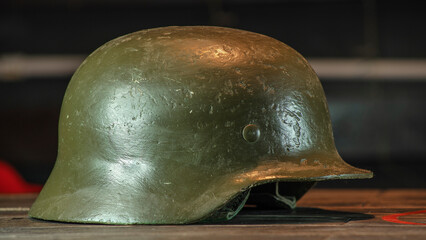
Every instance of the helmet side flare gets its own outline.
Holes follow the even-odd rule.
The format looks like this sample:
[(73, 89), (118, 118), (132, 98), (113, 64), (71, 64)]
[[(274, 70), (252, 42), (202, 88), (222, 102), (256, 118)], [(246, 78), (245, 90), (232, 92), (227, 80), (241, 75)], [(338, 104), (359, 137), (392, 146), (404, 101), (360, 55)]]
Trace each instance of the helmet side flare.
[(297, 182), (339, 179), (371, 178), (372, 172), (353, 167), (344, 162), (335, 149), (327, 103), (320, 83), (315, 73), (303, 57), (285, 44), (264, 35), (229, 28), (198, 27), (166, 27), (140, 31), (117, 38), (101, 46), (84, 61), (72, 77), (63, 100), (59, 124), (59, 142), (58, 157), (51, 175), (29, 213), (32, 217), (55, 221), (119, 224), (175, 224), (196, 222), (208, 217), (241, 193), (254, 186), (270, 182), (285, 181)]

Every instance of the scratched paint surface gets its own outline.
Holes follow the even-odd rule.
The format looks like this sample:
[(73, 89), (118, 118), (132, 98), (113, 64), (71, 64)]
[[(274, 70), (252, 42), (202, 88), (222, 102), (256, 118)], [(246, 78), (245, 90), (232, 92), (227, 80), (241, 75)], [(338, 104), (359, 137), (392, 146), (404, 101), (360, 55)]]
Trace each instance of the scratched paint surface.
[[(59, 143), (58, 158), (52, 174), (30, 212), (33, 217), (57, 221), (117, 224), (152, 223), (186, 223), (198, 221), (210, 215), (245, 190), (255, 185), (278, 181), (317, 181), (331, 179), (369, 178), (373, 173), (347, 165), (340, 157), (335, 149), (327, 103), (320, 83), (315, 73), (303, 57), (285, 44), (266, 36), (245, 31), (215, 27), (167, 27), (136, 32), (113, 40), (100, 47), (85, 60), (73, 76), (64, 97), (59, 124)], [(248, 126), (253, 126), (254, 131), (242, 132)]]

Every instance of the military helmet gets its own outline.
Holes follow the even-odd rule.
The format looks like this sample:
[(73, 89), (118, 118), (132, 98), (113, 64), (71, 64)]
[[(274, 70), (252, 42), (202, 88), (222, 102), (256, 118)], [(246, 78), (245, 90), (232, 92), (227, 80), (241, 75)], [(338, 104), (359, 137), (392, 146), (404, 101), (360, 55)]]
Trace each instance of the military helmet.
[[(57, 221), (114, 224), (180, 224), (233, 218), (247, 199), (251, 188), (264, 184), (286, 183), (301, 183), (305, 188), (299, 195), (303, 194), (313, 182), (334, 179), (356, 179), (373, 177), (371, 172), (350, 166), (342, 160), (335, 148), (327, 103), (320, 81), (306, 60), (297, 52), (280, 41), (260, 34), (228, 28), (195, 26), (191, 27), (166, 27), (140, 31), (117, 38), (101, 46), (84, 61), (72, 77), (64, 96), (59, 123), (59, 144), (57, 161), (48, 180), (29, 213), (30, 217)], [(274, 197), (293, 207), (291, 201), (277, 191)]]

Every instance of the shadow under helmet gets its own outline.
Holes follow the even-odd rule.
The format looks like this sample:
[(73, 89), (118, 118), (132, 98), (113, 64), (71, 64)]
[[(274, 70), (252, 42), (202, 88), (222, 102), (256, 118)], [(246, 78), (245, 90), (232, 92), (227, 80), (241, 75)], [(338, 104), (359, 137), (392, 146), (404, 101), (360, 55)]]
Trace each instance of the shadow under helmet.
[[(257, 192), (255, 203), (263, 204), (260, 195), (292, 208), (295, 200), (305, 193), (314, 182), (325, 180), (371, 178), (372, 172), (350, 166), (341, 159), (335, 147), (327, 104), (321, 84), (308, 62), (297, 52), (280, 41), (260, 34), (228, 28), (195, 26), (197, 27), (166, 27), (140, 31), (117, 38), (101, 46), (84, 61), (72, 77), (64, 97), (59, 122), (59, 147), (57, 161), (48, 180), (29, 213), (31, 217), (54, 221), (114, 224), (180, 224), (211, 220), (231, 219), (241, 208), (248, 197), (250, 188), (261, 185), (267, 187)], [(285, 186), (291, 186), (290, 197), (286, 197)]]

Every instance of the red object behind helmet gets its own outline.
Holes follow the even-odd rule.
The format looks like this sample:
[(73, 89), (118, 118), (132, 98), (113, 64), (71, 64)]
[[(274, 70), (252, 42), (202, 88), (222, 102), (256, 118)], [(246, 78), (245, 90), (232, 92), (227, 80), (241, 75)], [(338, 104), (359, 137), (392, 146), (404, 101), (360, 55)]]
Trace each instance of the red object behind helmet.
[(0, 161), (0, 193), (37, 193), (41, 191), (42, 185), (37, 184), (33, 184), (26, 182), (24, 178), (9, 164), (3, 161)]

